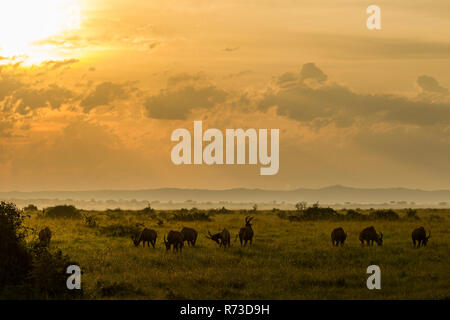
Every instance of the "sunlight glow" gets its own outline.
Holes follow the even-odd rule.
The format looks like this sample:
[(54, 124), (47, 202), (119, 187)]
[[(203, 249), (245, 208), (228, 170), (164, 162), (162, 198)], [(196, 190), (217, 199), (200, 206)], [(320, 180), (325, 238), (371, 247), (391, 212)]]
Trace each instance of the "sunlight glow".
[(0, 56), (8, 57), (21, 56), (27, 57), (35, 63), (39, 63), (40, 61), (54, 59), (57, 53), (51, 54), (47, 48), (40, 48), (36, 42), (58, 35), (64, 32), (79, 29), (81, 24), (81, 17), (79, 0), (12, 0), (10, 1), (3, 1), (0, 5)]

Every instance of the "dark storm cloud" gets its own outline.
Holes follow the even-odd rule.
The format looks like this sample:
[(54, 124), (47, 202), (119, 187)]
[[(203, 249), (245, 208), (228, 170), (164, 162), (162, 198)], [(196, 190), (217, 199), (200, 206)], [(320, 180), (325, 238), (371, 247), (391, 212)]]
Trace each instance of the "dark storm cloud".
[(131, 94), (135, 89), (129, 86), (129, 84), (121, 84), (109, 82), (104, 82), (99, 84), (80, 102), (80, 106), (82, 107), (84, 112), (89, 113), (93, 109), (99, 106), (107, 105), (116, 100), (130, 98)]
[[(258, 105), (262, 111), (276, 105), (278, 114), (300, 121), (309, 122), (313, 121), (319, 125), (324, 125), (330, 122), (334, 122), (339, 126), (349, 126), (357, 119), (372, 122), (390, 122), (419, 125), (450, 124), (450, 103), (436, 103), (425, 100), (414, 100), (400, 96), (385, 94), (363, 94), (354, 92), (350, 88), (337, 84), (324, 83), (318, 86), (309, 86), (301, 81), (309, 78), (323, 83), (328, 77), (319, 69), (310, 63), (308, 67), (303, 67), (299, 75), (291, 74), (284, 74), (277, 81), (283, 85), (277, 90), (268, 90)], [(432, 83), (425, 81), (428, 86), (428, 90), (438, 88)], [(291, 86), (285, 86), (288, 82)]]
[(423, 91), (427, 92), (440, 93), (444, 94), (448, 93), (448, 89), (443, 87), (439, 85), (438, 81), (434, 78), (426, 75), (418, 76), (417, 83)]
[(73, 92), (63, 87), (61, 87), (55, 84), (52, 84), (45, 88), (40, 89), (36, 89), (31, 87), (26, 87), (19, 89), (14, 93), (12, 101), (14, 103), (19, 102), (16, 108), (15, 112), (22, 114), (26, 114), (35, 109), (47, 107), (54, 109), (59, 109), (62, 104), (69, 102), (74, 95)]
[(152, 118), (163, 119), (186, 119), (193, 109), (208, 109), (213, 107), (217, 104), (225, 101), (227, 94), (226, 92), (213, 86), (197, 88), (190, 86), (174, 91), (162, 90), (158, 95), (147, 98), (144, 105), (148, 116)]

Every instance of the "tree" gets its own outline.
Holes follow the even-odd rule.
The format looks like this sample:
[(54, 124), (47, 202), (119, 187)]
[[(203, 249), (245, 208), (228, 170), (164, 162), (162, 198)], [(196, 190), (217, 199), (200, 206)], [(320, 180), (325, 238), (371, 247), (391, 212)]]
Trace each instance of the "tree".
[(307, 202), (303, 201), (301, 202), (297, 202), (295, 206), (297, 210), (298, 211), (302, 211), (306, 210), (307, 206)]
[(28, 230), (23, 225), (23, 221), (27, 216), (12, 203), (1, 202), (0, 207), (0, 288), (7, 286), (13, 286), (22, 282), (26, 277), (32, 266), (32, 258), (26, 246), (25, 239)]

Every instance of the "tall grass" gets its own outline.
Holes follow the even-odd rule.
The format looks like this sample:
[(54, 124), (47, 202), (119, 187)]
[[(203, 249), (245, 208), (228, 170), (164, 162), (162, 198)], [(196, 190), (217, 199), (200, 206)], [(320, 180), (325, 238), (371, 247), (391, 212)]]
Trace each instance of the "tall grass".
[[(279, 211), (253, 211), (254, 246), (240, 247), (234, 238), (249, 212), (243, 211), (205, 212), (210, 220), (189, 220), (171, 219), (172, 211), (155, 211), (146, 215), (131, 211), (106, 212), (98, 211), (87, 213), (95, 218), (98, 226), (92, 229), (81, 219), (63, 219), (38, 218), (36, 213), (27, 221), (28, 225), (38, 229), (47, 225), (52, 229), (53, 237), (50, 246), (58, 247), (80, 263), (85, 298), (100, 299), (344, 299), (450, 299), (450, 233), (449, 210), (430, 211), (418, 209), (414, 218), (408, 217), (408, 210), (395, 211), (399, 219), (377, 219), (370, 215), (370, 210), (351, 213), (356, 219), (330, 219), (291, 221), (279, 217)], [(111, 237), (106, 228), (119, 225), (154, 228), (158, 233), (156, 248), (135, 247), (129, 237)], [(200, 233), (196, 247), (185, 248), (181, 254), (166, 251), (161, 239), (171, 230), (181, 230), (183, 226), (192, 227)], [(371, 225), (384, 234), (384, 246), (361, 247), (358, 237), (360, 230)], [(427, 248), (414, 249), (411, 240), (411, 230), (421, 225), (433, 232)], [(208, 229), (212, 232), (220, 231), (225, 227), (232, 233), (232, 248), (223, 249), (204, 236)], [(382, 290), (368, 290), (366, 286), (366, 267), (375, 263), (381, 267)], [(340, 225), (349, 234), (344, 247), (332, 247), (330, 235), (332, 230)], [(345, 216), (349, 214), (346, 210), (336, 213)], [(298, 214), (293, 211), (286, 212), (286, 216)], [(158, 224), (158, 219), (164, 220), (164, 224)]]

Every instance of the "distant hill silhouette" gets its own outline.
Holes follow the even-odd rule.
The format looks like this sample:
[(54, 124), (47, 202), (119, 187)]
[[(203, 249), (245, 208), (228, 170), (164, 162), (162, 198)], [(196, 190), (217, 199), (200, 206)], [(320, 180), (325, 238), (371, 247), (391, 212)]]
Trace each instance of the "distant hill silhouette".
[(179, 202), (190, 200), (200, 202), (217, 202), (221, 201), (236, 202), (257, 202), (282, 201), (294, 203), (300, 201), (327, 203), (343, 203), (347, 202), (370, 203), (387, 203), (393, 201), (403, 201), (419, 203), (431, 203), (450, 202), (450, 190), (440, 190), (428, 191), (416, 189), (398, 188), (355, 188), (337, 185), (316, 189), (301, 188), (293, 190), (271, 190), (238, 188), (222, 190), (165, 188), (159, 189), (135, 190), (103, 190), (81, 191), (57, 191), (23, 192), (16, 191), (8, 192), (0, 192), (0, 200), (23, 199), (56, 199), (63, 200), (67, 199), (76, 200), (128, 200), (135, 199), (139, 201), (145, 200), (166, 202), (170, 201)]

